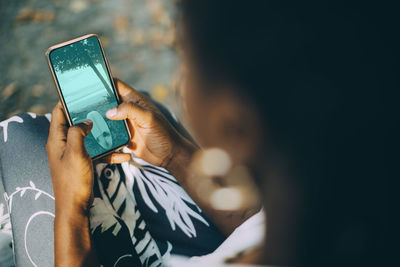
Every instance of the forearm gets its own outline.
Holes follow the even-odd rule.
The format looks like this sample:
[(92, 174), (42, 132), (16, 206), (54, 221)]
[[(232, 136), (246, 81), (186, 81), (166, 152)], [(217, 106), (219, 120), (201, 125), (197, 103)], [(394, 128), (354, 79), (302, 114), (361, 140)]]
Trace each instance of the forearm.
[(55, 251), (55, 266), (59, 267), (68, 266), (99, 266), (96, 256), (92, 248), (92, 244), (90, 236), (89, 223), (88, 217), (82, 212), (76, 211), (72, 212), (61, 209), (56, 207), (56, 215), (54, 225)]
[(197, 189), (201, 182), (202, 177), (197, 177), (196, 174), (191, 172), (190, 167), (193, 156), (200, 149), (184, 140), (185, 143), (178, 146), (177, 150), (167, 166), (168, 171), (174, 176), (189, 195), (202, 210), (224, 234), (228, 236), (230, 234), (241, 224), (247, 219), (258, 211), (259, 211), (260, 207), (251, 207), (239, 210), (218, 210), (213, 207), (208, 199), (201, 195)]

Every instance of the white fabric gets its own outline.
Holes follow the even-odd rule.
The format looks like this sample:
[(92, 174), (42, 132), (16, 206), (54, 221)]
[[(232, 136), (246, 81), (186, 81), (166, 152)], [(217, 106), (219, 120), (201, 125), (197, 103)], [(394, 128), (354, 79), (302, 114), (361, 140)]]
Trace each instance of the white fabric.
[(191, 266), (216, 266), (214, 267), (223, 266), (241, 267), (250, 266), (254, 267), (257, 265), (240, 265), (230, 264), (228, 265), (224, 264), (225, 260), (234, 256), (241, 252), (261, 245), (264, 239), (265, 233), (265, 212), (262, 210), (251, 217), (238, 227), (234, 231), (214, 252), (203, 256), (188, 258), (174, 255), (170, 257), (165, 266), (181, 267), (190, 265)]
[(189, 267), (187, 266), (194, 267), (276, 267), (278, 266), (264, 265), (260, 265), (240, 264), (232, 264), (216, 263), (212, 263), (201, 261), (193, 261), (187, 258), (182, 256), (172, 255), (169, 260), (165, 265), (167, 267)]

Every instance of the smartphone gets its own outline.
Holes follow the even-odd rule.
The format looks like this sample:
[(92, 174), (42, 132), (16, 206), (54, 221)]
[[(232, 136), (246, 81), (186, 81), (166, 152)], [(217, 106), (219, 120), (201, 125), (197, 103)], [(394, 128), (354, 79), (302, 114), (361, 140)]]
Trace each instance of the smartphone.
[(125, 120), (118, 121), (110, 120), (105, 116), (106, 111), (117, 106), (120, 102), (105, 55), (98, 36), (94, 34), (89, 34), (84, 36), (52, 46), (46, 52), (47, 61), (59, 94), (69, 125), (74, 125), (88, 119), (93, 122), (93, 127), (90, 133), (85, 139), (85, 146), (92, 159), (97, 159), (123, 147), (130, 141), (130, 134)]

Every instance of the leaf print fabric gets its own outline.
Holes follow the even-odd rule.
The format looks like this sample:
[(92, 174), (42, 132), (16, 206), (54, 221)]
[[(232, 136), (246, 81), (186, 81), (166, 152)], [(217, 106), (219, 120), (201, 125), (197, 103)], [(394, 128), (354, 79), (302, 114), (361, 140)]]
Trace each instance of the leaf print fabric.
[[(94, 190), (94, 202), (91, 208), (90, 216), (90, 225), (97, 251), (107, 251), (101, 262), (108, 266), (124, 255), (129, 255), (122, 260), (133, 263), (135, 259), (139, 259), (141, 266), (159, 266), (165, 258), (172, 254), (182, 254), (187, 256), (202, 255), (212, 252), (223, 239), (222, 235), (210, 224), (193, 201), (166, 170), (153, 166), (138, 158), (132, 158), (133, 162), (117, 165), (97, 164), (96, 169), (96, 176)], [(198, 233), (198, 229), (206, 229), (210, 232), (203, 235)], [(116, 251), (108, 249), (110, 243), (115, 245)], [(206, 244), (202, 244), (199, 239), (203, 239)], [(119, 248), (125, 243), (123, 251)], [(214, 241), (211, 235), (213, 231)]]
[[(118, 165), (102, 163), (95, 165), (94, 201), (90, 211), (90, 228), (97, 254), (103, 266), (160, 266), (172, 254), (191, 256), (199, 256), (213, 252), (225, 238), (205, 216), (172, 175), (164, 169), (151, 165), (140, 159), (132, 157), (131, 162)], [(20, 266), (54, 266), (53, 243), (54, 200), (45, 147), (51, 115), (39, 116), (32, 113), (13, 117), (6, 121), (0, 122), (0, 173), (4, 186), (9, 214), (3, 213), (2, 218), (11, 217), (11, 223), (16, 264)], [(18, 165), (14, 162), (24, 162)]]

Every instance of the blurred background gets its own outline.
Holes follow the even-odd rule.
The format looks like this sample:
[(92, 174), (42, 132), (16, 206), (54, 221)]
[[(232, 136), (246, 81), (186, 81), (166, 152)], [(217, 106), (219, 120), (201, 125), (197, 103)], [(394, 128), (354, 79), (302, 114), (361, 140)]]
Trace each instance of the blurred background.
[(58, 100), (57, 92), (46, 62), (45, 51), (52, 45), (89, 33), (95, 33), (100, 36), (111, 68), (112, 74), (140, 90), (147, 91), (154, 99), (163, 103), (175, 113), (179, 113), (179, 108), (176, 100), (178, 75), (177, 71), (179, 62), (176, 49), (175, 24), (175, 1), (170, 0), (0, 0), (0, 121), (22, 112), (32, 112), (40, 114), (49, 113)]

